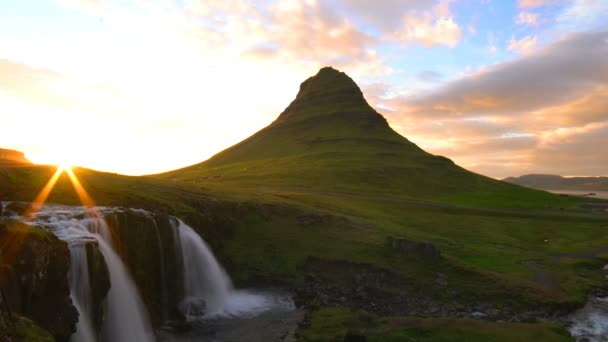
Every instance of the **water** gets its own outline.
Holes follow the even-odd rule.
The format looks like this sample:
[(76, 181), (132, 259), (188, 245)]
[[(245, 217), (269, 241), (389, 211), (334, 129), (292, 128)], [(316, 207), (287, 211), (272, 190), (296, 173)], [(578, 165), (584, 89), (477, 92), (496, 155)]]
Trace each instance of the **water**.
[(178, 219), (173, 219), (172, 223), (177, 236), (176, 247), (181, 253), (181, 265), (183, 274), (184, 296), (180, 304), (180, 309), (188, 321), (231, 316), (249, 316), (256, 315), (268, 310), (272, 307), (273, 298), (262, 294), (241, 290), (235, 290), (229, 277), (214, 256), (209, 247), (199, 235), (190, 227)]
[(585, 341), (590, 342), (608, 342), (608, 297), (594, 297), (589, 300), (585, 307), (572, 314), (569, 319), (571, 323), (569, 329), (570, 333), (576, 340), (581, 342)]
[(84, 244), (79, 245), (73, 242), (70, 247), (70, 261), (69, 280), (71, 297), (74, 305), (79, 313), (79, 320), (77, 324), (77, 331), (71, 338), (72, 341), (95, 341), (95, 333), (91, 323), (92, 308), (89, 279), (88, 262), (85, 246)]
[(70, 268), (69, 280), (72, 297), (80, 315), (77, 331), (70, 340), (77, 342), (96, 341), (97, 334), (93, 331), (91, 321), (91, 298), (86, 251), (86, 243), (95, 243), (106, 261), (111, 287), (106, 297), (106, 313), (99, 336), (99, 340), (104, 341), (129, 342), (134, 341), (151, 341), (155, 340), (149, 319), (135, 285), (122, 261), (112, 247), (111, 233), (110, 229), (102, 217), (90, 217), (83, 207), (64, 207), (46, 206), (36, 214), (32, 223), (46, 226), (61, 239), (67, 242), (72, 256)]
[(160, 279), (161, 283), (161, 303), (162, 307), (161, 309), (162, 319), (166, 321), (168, 318), (168, 293), (166, 283), (165, 261), (164, 254), (164, 250), (161, 237), (159, 228), (157, 222), (153, 219), (152, 221), (153, 223), (159, 248), (159, 259), (160, 267), (159, 267), (161, 275)]
[[(583, 190), (585, 191), (579, 190), (547, 190), (547, 191), (558, 194), (562, 194), (578, 196), (582, 196), (592, 198), (597, 198), (608, 199), (608, 191), (595, 191)], [(595, 195), (590, 195), (590, 194), (594, 194)]]

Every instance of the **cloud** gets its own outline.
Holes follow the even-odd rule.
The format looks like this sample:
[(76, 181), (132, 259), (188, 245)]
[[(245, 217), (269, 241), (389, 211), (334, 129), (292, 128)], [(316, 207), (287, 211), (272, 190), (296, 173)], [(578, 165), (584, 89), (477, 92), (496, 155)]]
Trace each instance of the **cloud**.
[(543, 172), (550, 172), (555, 170), (559, 170), (565, 175), (593, 175), (604, 176), (608, 175), (608, 154), (603, 147), (608, 145), (608, 121), (598, 124), (596, 124), (585, 127), (577, 132), (553, 136), (548, 143), (544, 144), (533, 156), (532, 162), (539, 166), (539, 170)]
[(604, 0), (573, 0), (555, 19), (558, 29), (564, 32), (595, 30), (603, 30), (608, 29), (608, 6)]
[(533, 26), (538, 24), (538, 21), (539, 15), (536, 13), (529, 12), (525, 11), (521, 11), (523, 12), (519, 12), (518, 16), (516, 18), (516, 24), (521, 25), (529, 25)]
[(434, 71), (427, 70), (422, 72), (417, 75), (417, 79), (418, 79), (425, 82), (438, 82), (442, 80), (444, 76), (443, 75), (439, 73)]
[(518, 7), (523, 8), (534, 8), (549, 4), (553, 2), (553, 0), (518, 0), (517, 5), (518, 3)]
[(532, 53), (514, 61), (497, 64), (486, 68), (482, 71), (454, 81), (432, 92), (408, 100), (411, 105), (418, 106), (427, 113), (448, 114), (486, 114), (495, 113), (506, 114), (523, 111), (531, 111), (574, 100), (586, 95), (597, 86), (608, 82), (608, 61), (605, 57), (608, 53), (608, 45), (605, 41), (608, 37), (608, 32), (573, 34), (557, 42), (544, 47)]
[(608, 117), (608, 51), (608, 32), (589, 32), (568, 35), (561, 40), (538, 49), (515, 60), (497, 64), (449, 82), (435, 90), (415, 96), (395, 97), (384, 101), (394, 110), (388, 120), (404, 135), (433, 153), (448, 155), (457, 162), (476, 171), (500, 177), (528, 172), (564, 172), (582, 175), (605, 174), (608, 169), (608, 162), (597, 147), (607, 141), (601, 134), (606, 134)]
[(407, 41), (417, 41), (428, 47), (432, 47), (436, 45), (445, 45), (451, 47), (455, 47), (460, 40), (462, 35), (460, 27), (456, 22), (449, 8), (450, 1), (441, 1), (429, 11), (410, 11), (404, 16), (402, 29), (396, 35), (400, 40)]
[(537, 38), (536, 36), (526, 36), (519, 40), (517, 40), (512, 36), (509, 42), (508, 49), (510, 51), (516, 52), (520, 54), (527, 54), (531, 52), (534, 48), (536, 46)]

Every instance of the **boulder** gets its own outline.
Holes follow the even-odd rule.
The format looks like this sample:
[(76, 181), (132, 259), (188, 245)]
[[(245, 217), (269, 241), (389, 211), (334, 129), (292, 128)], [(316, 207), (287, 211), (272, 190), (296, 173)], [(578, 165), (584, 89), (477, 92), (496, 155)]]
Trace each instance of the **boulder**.
[(385, 245), (390, 248), (398, 250), (402, 254), (410, 256), (420, 256), (424, 258), (431, 259), (436, 259), (440, 258), (441, 254), (439, 249), (430, 241), (418, 242), (413, 241), (405, 239), (396, 239), (390, 236), (385, 239)]

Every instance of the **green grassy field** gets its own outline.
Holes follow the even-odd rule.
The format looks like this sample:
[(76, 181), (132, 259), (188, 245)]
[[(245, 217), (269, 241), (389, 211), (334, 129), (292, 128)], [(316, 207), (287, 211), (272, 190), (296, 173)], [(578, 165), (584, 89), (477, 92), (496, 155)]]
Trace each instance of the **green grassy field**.
[(368, 341), (530, 341), (570, 341), (571, 339), (567, 331), (558, 325), (554, 324), (498, 323), (478, 321), (467, 319), (431, 319), (404, 317), (395, 317), (379, 318), (366, 312), (349, 310), (344, 308), (327, 308), (315, 312), (311, 319), (311, 328), (304, 330), (300, 330), (299, 339), (306, 341), (344, 341), (345, 335), (366, 336)]

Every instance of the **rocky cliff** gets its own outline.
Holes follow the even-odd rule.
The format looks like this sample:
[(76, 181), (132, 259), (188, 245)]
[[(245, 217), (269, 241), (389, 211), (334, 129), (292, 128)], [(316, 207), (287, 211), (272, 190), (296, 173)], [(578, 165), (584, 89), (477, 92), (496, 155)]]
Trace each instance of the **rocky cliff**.
[(0, 148), (0, 165), (6, 164), (10, 164), (14, 163), (19, 164), (30, 164), (31, 162), (26, 158), (25, 157), (24, 153), (19, 151), (7, 149), (4, 149)]
[(29, 226), (14, 220), (0, 217), (0, 288), (5, 299), (0, 311), (9, 311), (13, 314), (29, 318), (36, 324), (50, 332), (59, 341), (66, 341), (75, 330), (75, 325), (78, 319), (78, 314), (71, 302), (67, 274), (69, 269), (70, 257), (67, 245), (52, 234), (41, 229)]

